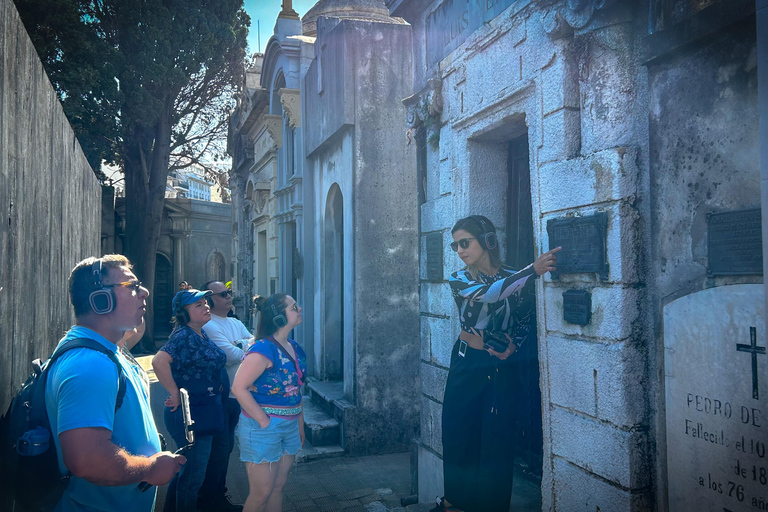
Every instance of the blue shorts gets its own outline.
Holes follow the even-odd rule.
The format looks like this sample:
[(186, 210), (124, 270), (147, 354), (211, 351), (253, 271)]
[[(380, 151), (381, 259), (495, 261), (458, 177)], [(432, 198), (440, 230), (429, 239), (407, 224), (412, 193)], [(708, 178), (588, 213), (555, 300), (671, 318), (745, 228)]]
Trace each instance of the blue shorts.
[(265, 428), (261, 428), (256, 420), (241, 414), (237, 429), (241, 458), (243, 462), (259, 463), (278, 462), (283, 455), (295, 455), (301, 448), (298, 419), (288, 419), (277, 417), (270, 417), (270, 424)]

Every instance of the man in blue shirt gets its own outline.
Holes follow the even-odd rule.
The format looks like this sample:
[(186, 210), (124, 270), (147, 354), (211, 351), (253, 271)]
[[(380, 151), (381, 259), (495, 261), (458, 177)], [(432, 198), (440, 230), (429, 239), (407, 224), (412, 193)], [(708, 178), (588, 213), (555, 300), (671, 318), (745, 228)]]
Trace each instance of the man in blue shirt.
[(46, 387), (46, 402), (62, 474), (71, 474), (70, 482), (55, 510), (59, 512), (118, 512), (123, 511), (150, 512), (154, 507), (156, 487), (142, 493), (137, 486), (143, 480), (155, 486), (167, 484), (186, 460), (183, 456), (161, 451), (160, 442), (149, 404), (149, 392), (138, 368), (123, 357), (116, 345), (126, 332), (142, 324), (148, 293), (132, 272), (129, 261), (122, 255), (107, 255), (100, 259), (88, 258), (77, 264), (69, 278), (70, 294), (77, 322), (59, 343), (57, 349), (72, 339), (87, 338), (96, 341), (115, 353), (125, 376), (126, 391), (122, 406), (115, 412), (119, 383), (119, 374), (116, 366), (106, 354), (87, 348), (72, 349), (60, 357), (51, 368)]

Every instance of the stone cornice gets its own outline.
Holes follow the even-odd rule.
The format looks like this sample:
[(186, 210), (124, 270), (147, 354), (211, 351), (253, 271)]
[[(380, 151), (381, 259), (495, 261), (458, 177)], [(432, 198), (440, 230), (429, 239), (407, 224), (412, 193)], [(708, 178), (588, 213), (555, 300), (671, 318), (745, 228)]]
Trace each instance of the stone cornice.
[(438, 79), (429, 79), (426, 86), (418, 92), (402, 101), (406, 108), (406, 124), (410, 129), (426, 121), (425, 117), (438, 118), (442, 115), (443, 109), (442, 80)]
[(281, 103), (286, 114), (287, 112), (289, 124), (291, 128), (299, 128), (301, 124), (300, 91), (296, 89), (283, 88), (278, 90), (278, 95), (279, 93)]
[(283, 144), (283, 120), (282, 116), (274, 115), (264, 115), (264, 125), (272, 138), (277, 148), (281, 148)]
[(600, 11), (606, 10), (616, 3), (617, 5), (617, 0), (568, 0), (564, 2), (559, 10), (552, 10), (544, 15), (543, 24), (546, 33), (553, 39), (557, 39), (571, 34), (575, 31), (580, 32), (588, 30), (596, 15)]

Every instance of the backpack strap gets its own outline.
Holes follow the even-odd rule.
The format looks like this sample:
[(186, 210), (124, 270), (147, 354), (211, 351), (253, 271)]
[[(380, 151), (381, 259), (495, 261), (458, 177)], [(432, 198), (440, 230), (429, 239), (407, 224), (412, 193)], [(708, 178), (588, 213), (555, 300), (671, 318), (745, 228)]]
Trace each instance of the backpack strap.
[(46, 365), (46, 369), (50, 367), (60, 356), (70, 350), (78, 348), (86, 348), (106, 354), (116, 366), (118, 371), (119, 379), (118, 391), (115, 406), (115, 413), (119, 410), (123, 403), (126, 392), (126, 378), (123, 372), (122, 366), (117, 358), (116, 354), (105, 347), (100, 343), (92, 339), (86, 338), (76, 338), (67, 342), (52, 354)]

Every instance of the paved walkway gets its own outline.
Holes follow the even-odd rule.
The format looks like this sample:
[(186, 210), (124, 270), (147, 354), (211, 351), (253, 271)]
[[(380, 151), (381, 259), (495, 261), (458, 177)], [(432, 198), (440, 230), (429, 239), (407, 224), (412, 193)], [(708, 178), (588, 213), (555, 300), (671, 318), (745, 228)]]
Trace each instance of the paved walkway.
[[(284, 492), (283, 512), (317, 511), (374, 512), (396, 511), (421, 512), (431, 508), (429, 504), (413, 505), (406, 508), (401, 507), (401, 498), (410, 495), (410, 462), (408, 452), (380, 456), (342, 457), (322, 459), (297, 463), (293, 468)], [(228, 477), (229, 493), (234, 503), (243, 504), (248, 494), (248, 484), (244, 466), (240, 460), (236, 448), (232, 455)], [(156, 511), (162, 510), (166, 487), (159, 489)]]

